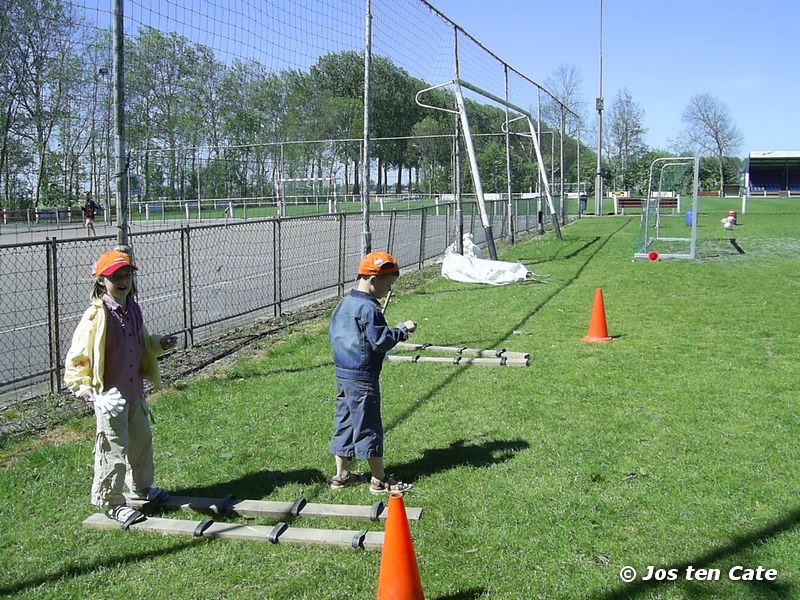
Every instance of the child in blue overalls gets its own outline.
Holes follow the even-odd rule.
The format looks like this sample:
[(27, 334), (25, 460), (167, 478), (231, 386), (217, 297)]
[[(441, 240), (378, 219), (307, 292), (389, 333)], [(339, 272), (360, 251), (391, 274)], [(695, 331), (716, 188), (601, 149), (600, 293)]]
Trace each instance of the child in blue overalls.
[(397, 259), (385, 252), (370, 252), (360, 262), (356, 287), (340, 301), (333, 313), (329, 329), (329, 339), (333, 350), (337, 392), (333, 434), (329, 449), (336, 461), (336, 475), (330, 479), (331, 489), (340, 489), (360, 481), (360, 477), (348, 470), (350, 459), (367, 460), (371, 473), (370, 492), (375, 495), (407, 491), (412, 485), (395, 479), (386, 473), (384, 467), (384, 434), (381, 416), (379, 376), (386, 353), (401, 341), (405, 341), (416, 328), (416, 324), (409, 319), (393, 328), (388, 326), (380, 309), (379, 299), (385, 298), (400, 274)]

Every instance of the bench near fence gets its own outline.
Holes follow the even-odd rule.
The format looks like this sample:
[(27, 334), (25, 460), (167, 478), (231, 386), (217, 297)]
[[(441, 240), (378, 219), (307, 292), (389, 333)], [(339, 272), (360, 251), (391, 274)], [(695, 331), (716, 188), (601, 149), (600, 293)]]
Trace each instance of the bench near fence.
[[(625, 208), (642, 210), (645, 199), (641, 197), (614, 197), (614, 214), (625, 214)], [(659, 201), (659, 210), (667, 209), (671, 210), (673, 215), (681, 212), (680, 197), (662, 197)]]

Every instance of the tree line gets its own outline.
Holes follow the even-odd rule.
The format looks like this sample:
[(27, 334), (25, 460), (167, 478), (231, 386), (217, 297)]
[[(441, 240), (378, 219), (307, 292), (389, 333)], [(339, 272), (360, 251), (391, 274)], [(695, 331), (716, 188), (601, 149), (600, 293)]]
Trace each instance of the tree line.
[(701, 154), (699, 180), (700, 188), (706, 190), (718, 190), (721, 195), (725, 183), (740, 181), (744, 161), (734, 155), (741, 143), (742, 137), (723, 103), (709, 94), (698, 94), (692, 97), (682, 116), (684, 127), (673, 141), (671, 151), (649, 148), (643, 140), (647, 130), (644, 124), (644, 112), (634, 100), (631, 93), (626, 87), (618, 92), (610, 110), (606, 141), (606, 179), (611, 181), (616, 190), (634, 190), (637, 194), (646, 191), (650, 165), (658, 157)]
[[(254, 60), (221, 61), (210, 48), (174, 33), (143, 27), (126, 38), (125, 61), (128, 170), (142, 183), (134, 188), (146, 198), (224, 198), (274, 195), (276, 181), (283, 178), (336, 178), (350, 194), (359, 195), (364, 81), (363, 53), (346, 51), (323, 55), (308, 69), (272, 70)], [(0, 13), (0, 203), (7, 208), (76, 204), (87, 190), (101, 200), (109, 195), (109, 179), (113, 180), (113, 109), (111, 31), (92, 26), (75, 6), (60, 0), (13, 0)], [(444, 193), (453, 191), (453, 114), (421, 108), (413, 101), (417, 91), (429, 86), (383, 56), (373, 56), (370, 128), (374, 191)], [(610, 109), (602, 171), (608, 189), (641, 190), (646, 188), (649, 165), (654, 158), (675, 153), (645, 146), (644, 114), (627, 90), (621, 90)], [(701, 172), (704, 187), (711, 189), (736, 178), (742, 162), (732, 157), (742, 138), (721, 102), (708, 95), (697, 95), (684, 112), (686, 129), (676, 144), (704, 150)], [(506, 116), (503, 107), (467, 99), (467, 107), (485, 191), (502, 192), (507, 190), (505, 140), (501, 132)], [(544, 166), (555, 181), (575, 182), (578, 148), (574, 123), (566, 129), (563, 166), (561, 162), (557, 104), (544, 105), (542, 149)], [(522, 122), (514, 122), (511, 136), (512, 192), (534, 191), (539, 185), (532, 143)], [(573, 111), (580, 113), (579, 80), (574, 68), (561, 67), (548, 87)], [(580, 146), (581, 179), (592, 192), (596, 157), (590, 146)], [(452, 92), (441, 88), (428, 94), (427, 103), (448, 108), (454, 107)], [(463, 160), (463, 191), (471, 192), (468, 162)]]
[[(147, 198), (242, 197), (272, 194), (279, 178), (338, 178), (350, 194), (359, 194), (363, 127), (364, 60), (362, 52), (346, 51), (323, 55), (307, 70), (271, 70), (255, 60), (221, 61), (210, 48), (174, 33), (143, 27), (125, 40), (126, 130), (129, 172), (141, 181), (136, 190)], [(86, 190), (102, 200), (113, 177), (113, 109), (111, 31), (90, 26), (75, 7), (60, 0), (15, 0), (0, 16), (0, 128), (0, 198), (4, 207), (70, 205), (79, 202)], [(454, 115), (422, 108), (413, 101), (417, 91), (429, 86), (382, 56), (372, 57), (370, 129), (373, 183), (376, 192), (414, 191), (439, 193), (452, 191)], [(500, 133), (506, 111), (494, 105), (466, 100), (485, 190), (506, 191), (505, 139)], [(538, 182), (530, 139), (512, 134), (512, 188), (514, 192), (534, 190)], [(576, 140), (566, 136), (564, 169), (568, 180), (575, 181)], [(452, 109), (455, 100), (448, 90), (436, 90), (428, 96), (428, 102)], [(550, 145), (543, 143), (544, 162), (560, 169), (558, 144), (555, 161), (549, 156)], [(462, 190), (471, 191), (471, 179), (465, 175)], [(294, 143), (303, 140), (334, 140), (326, 143)], [(588, 167), (592, 151), (582, 148)]]

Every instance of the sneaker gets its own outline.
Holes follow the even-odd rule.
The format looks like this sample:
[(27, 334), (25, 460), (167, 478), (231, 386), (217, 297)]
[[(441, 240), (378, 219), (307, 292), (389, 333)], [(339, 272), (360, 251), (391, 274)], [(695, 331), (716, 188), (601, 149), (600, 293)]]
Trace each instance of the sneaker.
[(390, 475), (385, 475), (383, 481), (372, 476), (369, 490), (372, 495), (379, 495), (392, 493), (396, 492), (403, 493), (409, 490), (413, 487), (413, 484), (396, 480)]
[(120, 523), (123, 529), (127, 529), (132, 525), (146, 520), (146, 516), (139, 511), (125, 505), (118, 505), (112, 507), (105, 511), (107, 517)]
[(329, 479), (330, 488), (336, 490), (340, 490), (346, 487), (354, 485), (362, 482), (362, 477), (354, 473), (347, 473), (349, 474), (345, 477), (334, 476)]

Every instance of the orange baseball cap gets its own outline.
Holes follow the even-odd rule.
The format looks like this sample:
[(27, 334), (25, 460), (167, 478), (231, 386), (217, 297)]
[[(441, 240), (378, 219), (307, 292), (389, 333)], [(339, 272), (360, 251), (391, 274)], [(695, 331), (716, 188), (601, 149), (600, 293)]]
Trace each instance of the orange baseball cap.
[(127, 254), (123, 252), (115, 250), (111, 250), (103, 254), (97, 261), (94, 268), (94, 276), (109, 276), (121, 268), (127, 266), (135, 270), (136, 268), (132, 263), (131, 257)]
[(375, 276), (393, 273), (399, 273), (399, 265), (394, 257), (388, 253), (380, 251), (374, 251), (364, 256), (359, 265), (358, 274), (365, 276)]

